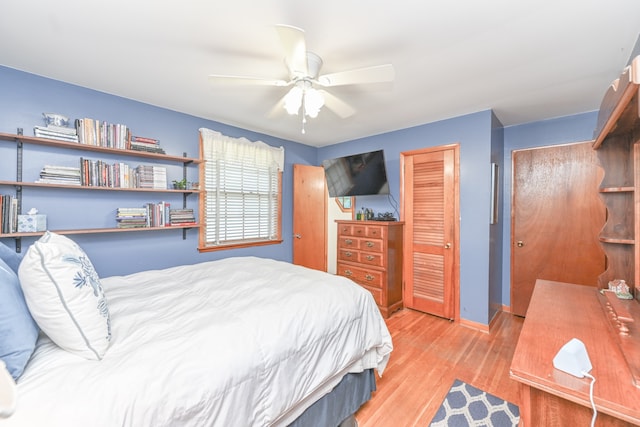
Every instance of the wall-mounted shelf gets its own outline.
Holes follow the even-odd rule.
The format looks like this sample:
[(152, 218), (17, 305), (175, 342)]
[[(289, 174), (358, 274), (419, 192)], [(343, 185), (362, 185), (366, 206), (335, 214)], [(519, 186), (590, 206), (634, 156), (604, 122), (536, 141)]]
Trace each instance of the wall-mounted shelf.
[(640, 270), (637, 264), (640, 254), (640, 245), (636, 244), (640, 231), (640, 120), (638, 112), (638, 105), (640, 94), (640, 57), (636, 57), (615, 82), (610, 86), (601, 103), (594, 138), (593, 148), (596, 149), (599, 163), (605, 172), (599, 190), (600, 197), (607, 209), (607, 218), (599, 236), (602, 247), (607, 257), (607, 270), (599, 276), (599, 287), (607, 290), (609, 281), (623, 278), (635, 293), (636, 297), (640, 297)]
[[(201, 191), (196, 189), (144, 188), (116, 187), (58, 184), (31, 182), (23, 181), (22, 174), (24, 157), (23, 145), (27, 144), (53, 147), (57, 148), (115, 155), (121, 157), (144, 159), (149, 159), (166, 163), (178, 163), (182, 165), (184, 179), (187, 175), (187, 167), (201, 163), (202, 159), (186, 157), (186, 153), (179, 156), (133, 150), (112, 148), (22, 135), (16, 134), (0, 133), (0, 141), (12, 142), (16, 144), (16, 180), (0, 180), (0, 186), (9, 186), (15, 188), (18, 207), (18, 214), (22, 214), (22, 193), (25, 188), (56, 189), (90, 191), (157, 193), (182, 195), (182, 207), (187, 208), (187, 197), (192, 194), (200, 195)], [(183, 239), (186, 239), (186, 230), (193, 228), (200, 228), (199, 224), (188, 223), (190, 224), (155, 227), (127, 228), (93, 228), (62, 230), (50, 230), (64, 235), (79, 234), (120, 233), (125, 232), (158, 231), (177, 229), (183, 230)], [(18, 232), (0, 234), (0, 238), (14, 238), (16, 243), (16, 251), (21, 252), (21, 237), (39, 237), (45, 232)]]
[(161, 193), (178, 193), (187, 195), (201, 192), (200, 190), (190, 189), (185, 190), (175, 189), (161, 189), (139, 188), (104, 187), (89, 186), (81, 185), (47, 184), (49, 183), (22, 182), (14, 181), (0, 181), (0, 186), (29, 187), (53, 188), (75, 190), (119, 191), (138, 192)]
[[(199, 228), (200, 224), (190, 224), (188, 225), (177, 225), (158, 227), (123, 228), (105, 228), (83, 229), (61, 230), (48, 230), (62, 235), (87, 234), (114, 233), (123, 232), (155, 231), (167, 230)], [(17, 232), (19, 233), (0, 234), (0, 238), (38, 237), (44, 234), (46, 232)]]
[(120, 156), (129, 156), (134, 157), (160, 160), (166, 162), (177, 162), (186, 164), (193, 163), (201, 163), (203, 160), (196, 158), (189, 158), (185, 156), (178, 156), (154, 153), (141, 151), (111, 148), (78, 143), (74, 143), (16, 134), (0, 133), (0, 140), (9, 141), (13, 141), (17, 143), (24, 143), (37, 145), (50, 146), (59, 148), (72, 149), (84, 151), (89, 151), (112, 154)]

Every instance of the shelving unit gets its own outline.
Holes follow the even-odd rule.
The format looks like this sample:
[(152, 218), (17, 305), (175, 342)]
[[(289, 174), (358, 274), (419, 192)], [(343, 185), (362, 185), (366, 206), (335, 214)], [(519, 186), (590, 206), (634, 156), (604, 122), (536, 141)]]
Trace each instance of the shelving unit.
[(599, 239), (607, 258), (607, 269), (599, 278), (598, 288), (607, 289), (609, 280), (624, 279), (635, 292), (636, 298), (640, 297), (640, 270), (636, 264), (640, 258), (640, 247), (638, 243), (640, 227), (640, 121), (638, 105), (640, 98), (640, 57), (636, 57), (632, 63), (610, 87), (603, 99), (599, 112), (593, 147), (596, 151), (599, 162), (605, 173), (599, 188), (600, 195), (607, 209), (607, 219), (601, 231)]
[[(180, 163), (183, 168), (183, 178), (187, 177), (187, 167), (201, 163), (200, 159), (187, 157), (185, 152), (182, 156), (177, 156), (139, 151), (110, 148), (55, 140), (16, 134), (0, 133), (0, 141), (14, 142), (16, 146), (16, 181), (0, 180), (0, 186), (9, 186), (14, 187), (18, 201), (18, 213), (22, 214), (22, 194), (23, 188), (38, 188), (61, 189), (73, 191), (99, 191), (122, 192), (157, 193), (182, 194), (182, 205), (185, 209), (187, 205), (187, 197), (192, 194), (199, 194), (200, 190), (190, 189), (183, 190), (171, 189), (129, 188), (84, 186), (28, 182), (24, 182), (22, 177), (23, 161), (23, 145), (27, 144), (56, 147), (57, 148), (115, 155), (122, 157), (159, 160), (165, 163)], [(186, 231), (191, 228), (199, 228), (198, 224), (158, 227), (132, 228), (96, 228), (65, 230), (50, 230), (60, 234), (88, 234), (154, 231), (177, 229), (183, 230), (183, 239), (186, 238)], [(21, 252), (21, 237), (41, 236), (45, 232), (0, 233), (0, 238), (14, 238), (16, 243), (16, 251)]]

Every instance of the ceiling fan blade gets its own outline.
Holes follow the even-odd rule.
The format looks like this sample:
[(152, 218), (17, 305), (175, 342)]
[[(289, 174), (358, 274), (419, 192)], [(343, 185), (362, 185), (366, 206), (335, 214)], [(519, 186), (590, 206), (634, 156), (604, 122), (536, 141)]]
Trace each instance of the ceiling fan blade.
[(265, 116), (266, 117), (272, 119), (276, 118), (282, 115), (285, 111), (284, 106), (285, 103), (284, 98), (286, 97), (282, 96), (278, 101), (270, 110)]
[(335, 113), (342, 118), (346, 118), (352, 116), (356, 111), (355, 109), (334, 95), (327, 91), (319, 90), (324, 98), (324, 105)]
[(308, 67), (306, 43), (304, 30), (293, 26), (278, 24), (276, 27), (285, 52), (285, 61), (291, 73), (292, 77), (308, 76)]
[(255, 77), (245, 76), (216, 75), (209, 75), (208, 80), (213, 83), (219, 83), (227, 85), (231, 84), (240, 85), (250, 85), (273, 86), (281, 87), (288, 86), (289, 82), (283, 80), (277, 79), (268, 79)]
[(334, 73), (323, 75), (318, 77), (318, 83), (323, 86), (327, 87), (343, 85), (371, 83), (386, 82), (394, 81), (395, 75), (395, 71), (392, 64), (386, 64), (384, 65), (374, 66)]

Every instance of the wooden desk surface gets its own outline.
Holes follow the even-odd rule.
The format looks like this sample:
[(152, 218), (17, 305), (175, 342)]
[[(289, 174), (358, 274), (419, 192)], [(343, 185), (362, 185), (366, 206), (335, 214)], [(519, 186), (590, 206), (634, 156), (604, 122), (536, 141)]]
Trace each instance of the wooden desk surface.
[(542, 280), (537, 280), (511, 365), (511, 378), (531, 387), (590, 408), (589, 394), (590, 378), (577, 378), (554, 368), (552, 360), (562, 346), (574, 337), (580, 339), (586, 346), (593, 368), (590, 373), (596, 378), (594, 389), (594, 399), (599, 413), (604, 413), (625, 421), (640, 425), (640, 389), (634, 385), (631, 373), (617, 344), (613, 338), (613, 331), (608, 323), (603, 309), (598, 299), (597, 289), (592, 287)]

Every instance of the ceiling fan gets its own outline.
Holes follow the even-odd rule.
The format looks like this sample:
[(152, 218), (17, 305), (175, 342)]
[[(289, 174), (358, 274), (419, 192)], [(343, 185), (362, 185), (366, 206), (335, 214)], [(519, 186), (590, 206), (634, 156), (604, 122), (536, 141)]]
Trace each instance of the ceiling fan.
[(275, 106), (271, 113), (279, 111), (283, 108), (291, 115), (302, 113), (303, 134), (307, 116), (315, 118), (324, 105), (342, 118), (347, 118), (355, 113), (355, 109), (328, 91), (323, 89), (336, 86), (385, 82), (393, 81), (395, 74), (393, 65), (386, 64), (321, 75), (320, 70), (323, 64), (321, 57), (314, 53), (307, 51), (304, 30), (290, 25), (275, 25), (285, 53), (285, 61), (289, 74), (287, 80), (245, 76), (221, 75), (209, 75), (209, 79), (212, 83), (271, 86), (291, 88)]

